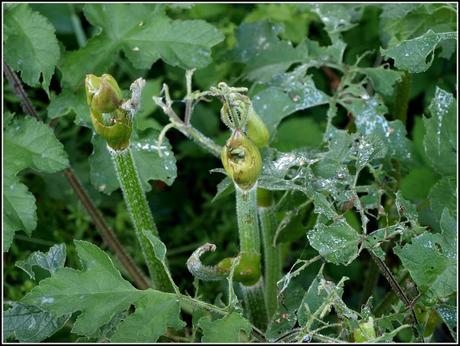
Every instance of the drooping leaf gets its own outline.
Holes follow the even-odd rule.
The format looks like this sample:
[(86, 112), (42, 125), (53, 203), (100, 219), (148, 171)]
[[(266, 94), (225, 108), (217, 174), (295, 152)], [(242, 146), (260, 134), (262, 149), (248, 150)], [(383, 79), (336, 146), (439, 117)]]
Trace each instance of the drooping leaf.
[(8, 251), (13, 240), (15, 232), (21, 230), (25, 231), (30, 236), (32, 231), (36, 228), (37, 220), (35, 198), (25, 185), (19, 181), (19, 179), (8, 174), (3, 175), (3, 200), (4, 204), (3, 225), (2, 236), (3, 234), (3, 251)]
[(433, 168), (442, 175), (455, 175), (457, 164), (457, 145), (456, 134), (457, 120), (456, 113), (457, 109), (456, 105), (456, 101), (452, 94), (438, 87), (437, 86), (434, 97), (429, 107), (429, 110), (431, 114), (431, 118), (424, 118), (425, 134), (423, 142), (426, 155)]
[(315, 228), (309, 231), (307, 235), (310, 245), (318, 251), (320, 255), (324, 257), (329, 262), (337, 264), (342, 264), (346, 265), (350, 263), (358, 256), (358, 244), (360, 240), (359, 234), (348, 223), (343, 220), (339, 220), (328, 226), (319, 222)]
[(31, 278), (35, 280), (35, 273), (33, 267), (37, 266), (47, 271), (52, 274), (58, 269), (64, 267), (66, 256), (66, 248), (65, 244), (57, 244), (52, 246), (46, 254), (40, 251), (35, 251), (28, 257), (24, 260), (16, 262), (16, 266), (20, 268), (26, 272)]
[(65, 168), (69, 165), (68, 159), (63, 146), (56, 138), (52, 129), (45, 124), (38, 121), (31, 117), (14, 119), (4, 132), (4, 137), (3, 141), (4, 149), (4, 160), (7, 171), (15, 174), (25, 168), (31, 168), (41, 172), (52, 173), (59, 171)]
[(404, 267), (409, 270), (411, 276), (421, 291), (426, 293), (432, 297), (440, 299), (446, 298), (457, 290), (456, 283), (457, 253), (456, 249), (457, 229), (455, 219), (452, 218), (445, 208), (441, 220), (441, 224), (442, 234), (435, 234), (426, 232), (412, 239), (411, 243), (407, 244), (403, 247), (395, 246), (394, 251), (401, 260)]
[(100, 327), (108, 322), (118, 313), (127, 309), (133, 303), (143, 295), (143, 291), (138, 291), (127, 281), (123, 279), (109, 257), (95, 245), (85, 241), (74, 240), (76, 249), (83, 266), (83, 270), (76, 270), (68, 267), (59, 269), (49, 278), (45, 279), (22, 299), (22, 303), (34, 305), (45, 311), (53, 314), (59, 317), (77, 311), (81, 312), (74, 324), (72, 332), (82, 335), (91, 335)]
[(135, 312), (122, 321), (115, 332), (110, 338), (112, 342), (128, 343), (133, 342), (140, 343), (144, 342), (147, 343), (156, 342), (159, 337), (165, 333), (168, 328), (173, 328), (178, 330), (184, 327), (185, 323), (180, 318), (180, 307), (178, 299), (172, 294), (152, 290), (148, 290), (146, 294), (135, 303)]
[(236, 312), (233, 312), (221, 318), (213, 321), (211, 321), (209, 317), (203, 317), (198, 322), (198, 327), (202, 329), (203, 335), (201, 339), (202, 342), (223, 343), (237, 343), (246, 341), (241, 334), (243, 331), (246, 335), (246, 339), (250, 334), (252, 329), (250, 323), (246, 319)]
[(75, 89), (83, 85), (84, 78), (87, 73), (100, 74), (106, 72), (113, 63), (121, 50), (133, 64), (139, 68), (147, 69), (160, 58), (168, 64), (186, 69), (206, 67), (211, 61), (211, 48), (223, 40), (223, 36), (215, 27), (201, 20), (171, 20), (158, 10), (157, 6), (142, 4), (93, 4), (84, 6), (85, 15), (92, 24), (102, 28), (102, 32), (90, 39), (83, 48), (65, 55), (61, 68), (63, 75), (63, 83)]
[(318, 15), (324, 24), (326, 30), (331, 34), (336, 34), (336, 33), (348, 30), (353, 27), (355, 22), (359, 21), (362, 15), (363, 9), (362, 5), (340, 4), (328, 4), (316, 3), (308, 6), (310, 10)]
[(21, 79), (27, 84), (33, 87), (38, 86), (40, 82), (44, 90), (48, 93), (49, 85), (57, 63), (60, 57), (60, 52), (57, 40), (55, 34), (55, 30), (51, 23), (43, 16), (36, 11), (32, 11), (27, 4), (19, 5), (8, 7), (5, 12), (5, 18), (4, 27), (7, 37), (4, 42), (5, 56), (5, 62), (17, 71), (21, 71)]
[[(176, 161), (167, 138), (164, 138), (161, 147), (161, 158), (158, 153), (157, 140), (160, 131), (150, 128), (133, 137), (131, 145), (132, 154), (144, 189), (147, 192), (151, 190), (151, 186), (148, 180), (160, 180), (165, 182), (166, 184), (171, 185), (177, 176)], [(92, 141), (94, 150), (89, 159), (90, 165), (90, 178), (93, 185), (100, 191), (109, 194), (118, 188), (119, 184), (107, 146), (104, 140), (98, 136), (94, 135)]]
[(446, 40), (456, 39), (457, 35), (456, 32), (449, 32), (437, 33), (429, 29), (427, 32), (420, 36), (409, 40), (403, 41), (395, 46), (387, 49), (381, 49), (381, 52), (385, 57), (394, 59), (396, 67), (401, 70), (406, 70), (412, 73), (420, 73), (426, 71), (432, 64), (434, 57), (434, 51), (439, 44)]
[(35, 306), (18, 303), (13, 303), (11, 308), (3, 312), (3, 334), (5, 339), (12, 337), (16, 339), (20, 342), (30, 343), (33, 342), (40, 342), (52, 335), (63, 327), (70, 315), (65, 315), (57, 317), (50, 313), (41, 310)]

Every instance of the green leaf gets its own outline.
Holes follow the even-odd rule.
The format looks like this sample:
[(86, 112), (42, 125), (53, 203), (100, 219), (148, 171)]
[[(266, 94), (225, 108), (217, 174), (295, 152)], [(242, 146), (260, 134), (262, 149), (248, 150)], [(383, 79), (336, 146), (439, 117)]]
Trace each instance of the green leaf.
[(4, 208), (3, 229), (2, 233), (3, 237), (3, 251), (8, 251), (12, 242), (16, 231), (23, 230), (30, 236), (32, 232), (36, 227), (37, 221), (35, 198), (25, 185), (19, 181), (19, 179), (8, 174), (5, 173), (3, 183), (3, 196)]
[(275, 141), (273, 142), (271, 146), (281, 151), (285, 152), (304, 147), (316, 147), (320, 145), (322, 141), (322, 132), (318, 123), (316, 123), (312, 118), (294, 118), (292, 119), (286, 119), (279, 127), (277, 132)]
[(4, 27), (7, 38), (4, 42), (5, 62), (17, 71), (21, 71), (21, 79), (27, 84), (33, 87), (39, 86), (40, 81), (44, 90), (49, 93), (49, 85), (57, 63), (60, 57), (60, 52), (54, 28), (48, 20), (37, 12), (31, 10), (29, 6), (25, 4), (8, 7), (5, 11), (5, 18)]
[(46, 254), (40, 251), (36, 251), (34, 252), (24, 260), (18, 261), (16, 262), (16, 266), (20, 268), (26, 272), (29, 276), (31, 278), (35, 280), (35, 273), (33, 269), (34, 266), (37, 266), (47, 271), (52, 274), (58, 269), (64, 267), (66, 256), (66, 248), (65, 244), (57, 244), (52, 246)]
[(367, 77), (371, 80), (373, 88), (378, 92), (384, 95), (389, 96), (393, 94), (394, 85), (401, 80), (402, 76), (401, 72), (393, 70), (379, 66), (381, 67), (369, 68), (360, 68), (359, 71), (367, 75)]
[(356, 159), (356, 164), (357, 170), (363, 169), (366, 165), (374, 160), (384, 158), (386, 154), (387, 150), (385, 144), (380, 137), (374, 134), (370, 134), (372, 135), (360, 137), (358, 143), (356, 143), (356, 153), (355, 151)]
[(20, 342), (30, 343), (33, 342), (40, 342), (52, 335), (63, 327), (70, 315), (64, 315), (60, 317), (57, 317), (50, 313), (41, 310), (35, 306), (27, 305), (14, 302), (11, 308), (3, 312), (3, 333), (5, 339), (13, 337)]
[(405, 217), (411, 223), (412, 227), (416, 227), (418, 223), (418, 214), (416, 209), (416, 205), (405, 199), (403, 197), (400, 191), (399, 190), (396, 194), (395, 204), (399, 215)]
[(359, 234), (347, 223), (343, 220), (339, 220), (328, 226), (321, 223), (318, 223), (315, 228), (308, 232), (307, 236), (311, 246), (317, 250), (328, 262), (347, 265), (353, 261), (358, 255), (358, 246), (360, 239)]
[(313, 12), (317, 14), (325, 25), (325, 29), (331, 34), (333, 34), (351, 29), (360, 19), (362, 15), (363, 9), (363, 5), (339, 4), (327, 4), (315, 3), (307, 7)]
[(457, 307), (455, 306), (450, 305), (446, 304), (439, 305), (436, 309), (439, 315), (449, 328), (452, 332), (457, 326)]
[(307, 52), (304, 45), (299, 45), (295, 47), (288, 41), (283, 41), (278, 38), (283, 29), (281, 26), (265, 21), (261, 21), (253, 23), (244, 23), (239, 26), (236, 32), (237, 44), (233, 52), (237, 60), (246, 64), (245, 71), (249, 79), (253, 80), (266, 81), (270, 80), (272, 76), (286, 71), (294, 63), (303, 61), (307, 54)]
[[(151, 190), (151, 186), (148, 180), (160, 180), (171, 186), (177, 175), (176, 161), (167, 138), (164, 138), (161, 147), (162, 157), (160, 157), (157, 148), (157, 139), (160, 131), (150, 128), (132, 137), (131, 147), (133, 156), (144, 190), (147, 192)], [(119, 183), (117, 179), (112, 161), (105, 142), (100, 136), (94, 135), (92, 139), (93, 147), (93, 152), (89, 158), (90, 168), (90, 176), (91, 182), (96, 189), (107, 194), (111, 193), (119, 187)]]
[(135, 289), (128, 281), (124, 280), (108, 256), (96, 246), (86, 241), (74, 240), (76, 251), (82, 263), (83, 270), (76, 270), (68, 267), (59, 269), (49, 278), (45, 279), (22, 299), (21, 302), (37, 306), (41, 309), (59, 317), (77, 311), (81, 312), (74, 324), (72, 332), (82, 335), (91, 335), (100, 327), (109, 322), (116, 314), (129, 308), (130, 305), (142, 296), (143, 292)]
[(430, 118), (424, 118), (425, 134), (423, 142), (427, 158), (434, 169), (442, 175), (456, 175), (457, 159), (457, 145), (456, 134), (457, 122), (456, 114), (457, 112), (456, 101), (452, 94), (438, 87), (437, 86), (434, 97), (430, 104), (429, 109), (431, 116)]
[[(323, 290), (319, 291), (319, 286), (320, 280), (324, 280), (322, 273), (318, 273), (318, 274), (310, 285), (307, 291), (304, 296), (297, 312), (297, 318), (300, 326), (305, 326), (309, 320), (309, 319), (320, 307), (327, 298), (327, 293)], [(312, 325), (313, 329), (317, 322), (314, 322)]]
[(453, 219), (445, 208), (441, 220), (441, 224), (442, 234), (436, 234), (426, 232), (412, 239), (411, 244), (407, 244), (403, 247), (396, 246), (394, 249), (395, 254), (400, 258), (404, 267), (408, 269), (419, 290), (435, 298), (442, 299), (446, 298), (457, 290), (456, 284), (457, 254), (456, 248), (457, 236), (457, 227), (455, 219)]
[(326, 196), (320, 193), (315, 192), (313, 195), (314, 211), (316, 214), (320, 214), (324, 216), (328, 219), (331, 220), (335, 219), (338, 215), (332, 203), (327, 200)]
[(238, 313), (233, 312), (221, 318), (213, 321), (211, 321), (209, 317), (203, 317), (198, 322), (198, 327), (202, 329), (203, 335), (200, 342), (210, 343), (208, 342), (217, 343), (237, 343), (247, 341), (247, 339), (243, 338), (241, 334), (242, 330), (248, 338), (252, 329), (250, 323)]
[(223, 40), (224, 36), (213, 26), (201, 20), (172, 20), (164, 16), (155, 6), (140, 4), (92, 4), (85, 6), (85, 15), (92, 24), (101, 28), (102, 32), (88, 41), (86, 46), (78, 50), (65, 55), (61, 68), (63, 75), (63, 84), (75, 89), (83, 85), (84, 78), (87, 73), (100, 74), (106, 72), (113, 63), (121, 50), (136, 68), (147, 69), (160, 58), (168, 64), (186, 69), (206, 67), (211, 61), (211, 48)]
[(395, 158), (401, 160), (408, 160), (410, 157), (410, 153), (408, 150), (408, 140), (406, 137), (406, 131), (405, 127), (400, 120), (391, 121), (387, 121), (384, 115), (387, 111), (386, 107), (379, 96), (369, 97), (366, 92), (361, 98), (351, 98), (343, 102), (343, 106), (349, 110), (353, 114), (356, 126), (358, 132), (364, 135), (373, 135), (379, 137), (387, 149), (388, 154), (391, 158)]
[(454, 32), (449, 32), (437, 33), (429, 29), (427, 32), (420, 36), (413, 39), (407, 40), (400, 43), (393, 47), (386, 49), (381, 49), (382, 55), (387, 58), (392, 58), (395, 62), (396, 67), (401, 70), (407, 70), (408, 72), (415, 73), (425, 72), (432, 64), (434, 57), (434, 51), (439, 44), (446, 40), (456, 39), (458, 33)]
[(442, 177), (431, 189), (428, 197), (430, 201), (431, 207), (435, 215), (438, 220), (441, 218), (442, 212), (446, 206), (452, 214), (456, 215), (457, 211), (456, 205), (457, 201), (456, 186), (456, 181), (454, 177)]
[(52, 129), (45, 124), (38, 121), (31, 117), (14, 119), (12, 123), (7, 127), (4, 133), (4, 160), (7, 171), (15, 174), (25, 168), (31, 168), (41, 172), (51, 173), (59, 171), (69, 166), (68, 159), (63, 146), (56, 138)]
[(307, 65), (303, 65), (292, 72), (276, 76), (271, 82), (272, 86), (259, 93), (252, 98), (254, 109), (258, 115), (262, 118), (270, 133), (274, 133), (277, 126), (284, 117), (297, 111), (328, 103), (330, 98), (323, 92), (317, 89), (311, 76), (306, 74)]
[(51, 119), (59, 118), (73, 112), (75, 115), (75, 124), (82, 126), (91, 127), (91, 122), (89, 106), (88, 106), (84, 90), (74, 91), (70, 89), (64, 89), (59, 95), (52, 98), (47, 110), (48, 112), (48, 117)]
[(402, 195), (406, 198), (412, 201), (422, 200), (427, 197), (429, 192), (431, 188), (437, 180), (436, 174), (430, 169), (423, 167), (421, 168), (412, 168), (410, 172), (405, 176), (401, 179), (401, 183), (400, 188)]
[(172, 294), (152, 290), (148, 290), (146, 294), (135, 303), (135, 312), (122, 321), (115, 332), (110, 339), (114, 342), (128, 343), (133, 342), (139, 343), (143, 342), (148, 343), (156, 342), (160, 336), (164, 334), (168, 328), (173, 328), (177, 330), (184, 328), (185, 324), (180, 318), (180, 309), (179, 300)]

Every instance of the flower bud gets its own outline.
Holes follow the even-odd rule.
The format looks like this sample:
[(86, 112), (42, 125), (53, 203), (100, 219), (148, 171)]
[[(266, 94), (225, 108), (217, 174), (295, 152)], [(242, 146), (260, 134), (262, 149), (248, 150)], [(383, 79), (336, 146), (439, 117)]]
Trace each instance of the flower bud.
[[(241, 252), (240, 255), (240, 260), (234, 271), (233, 279), (247, 286), (251, 286), (257, 283), (261, 275), (260, 260), (260, 254), (256, 253), (248, 252)], [(232, 265), (232, 258), (226, 258), (217, 263), (217, 268), (220, 272), (225, 273), (229, 273), (231, 269)]]
[(110, 113), (115, 111), (122, 103), (122, 93), (115, 79), (110, 74), (104, 74), (100, 77), (90, 74), (86, 76), (85, 82), (85, 86), (88, 105), (90, 106), (91, 110), (100, 113)]
[(132, 122), (130, 117), (126, 110), (118, 109), (113, 113), (113, 117), (110, 118), (111, 125), (107, 125), (102, 121), (102, 117), (98, 114), (93, 111), (92, 110), (91, 115), (92, 123), (96, 133), (105, 139), (109, 147), (115, 150), (120, 151), (128, 147), (132, 131)]
[(248, 111), (247, 132), (248, 137), (260, 148), (268, 146), (269, 142), (269, 132), (265, 124), (258, 114), (254, 110), (252, 106), (250, 106)]
[(221, 158), (224, 168), (227, 173), (240, 188), (244, 190), (249, 190), (256, 182), (262, 170), (262, 161), (259, 150), (255, 144), (239, 130), (235, 130), (232, 135), (227, 141), (221, 152)]

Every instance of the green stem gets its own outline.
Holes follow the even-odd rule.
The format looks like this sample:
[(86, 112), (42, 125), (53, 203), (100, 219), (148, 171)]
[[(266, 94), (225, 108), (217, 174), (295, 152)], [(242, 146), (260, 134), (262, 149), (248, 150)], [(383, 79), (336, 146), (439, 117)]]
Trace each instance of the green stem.
[(147, 202), (132, 155), (131, 150), (129, 147), (124, 150), (116, 151), (108, 147), (115, 165), (117, 175), (132, 222), (145, 259), (155, 288), (167, 292), (173, 292), (173, 286), (169, 276), (160, 260), (156, 257), (151, 244), (145, 234), (150, 233), (155, 237), (159, 236), (155, 223)]
[[(272, 205), (263, 207), (259, 206), (258, 211), (261, 229), (262, 238), (263, 242), (264, 262), (265, 290), (265, 297), (267, 306), (267, 310), (269, 319), (273, 316), (277, 308), (277, 295), (278, 291), (277, 287), (277, 283), (281, 276), (281, 253), (279, 247), (274, 246), (274, 237), (276, 230), (276, 221), (272, 203)], [(271, 195), (270, 191), (267, 192)]]
[(404, 71), (401, 82), (398, 85), (396, 89), (395, 104), (395, 119), (401, 120), (406, 125), (408, 107), (410, 99), (410, 94), (411, 78), (410, 74), (406, 71)]
[[(236, 204), (240, 243), (240, 252), (244, 252), (260, 254), (260, 235), (259, 226), (257, 218), (257, 183), (250, 190), (243, 190), (235, 183), (236, 197)], [(266, 329), (268, 322), (268, 318), (264, 294), (263, 283), (262, 276), (257, 283), (251, 286), (241, 285), (245, 303), (247, 307), (250, 320), (256, 327), (262, 330)]]

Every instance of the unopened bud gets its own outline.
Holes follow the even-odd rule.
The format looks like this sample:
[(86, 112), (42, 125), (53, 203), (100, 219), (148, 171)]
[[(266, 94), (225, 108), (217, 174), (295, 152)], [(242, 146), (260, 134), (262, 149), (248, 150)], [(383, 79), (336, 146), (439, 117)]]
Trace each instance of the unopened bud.
[(252, 106), (250, 106), (248, 111), (247, 132), (248, 137), (260, 148), (268, 146), (269, 142), (269, 132), (265, 124), (258, 114), (254, 110)]
[(110, 113), (115, 111), (122, 103), (122, 93), (115, 79), (110, 74), (104, 74), (100, 77), (90, 74), (86, 76), (85, 82), (85, 86), (88, 105), (89, 105), (91, 110), (98, 113)]

